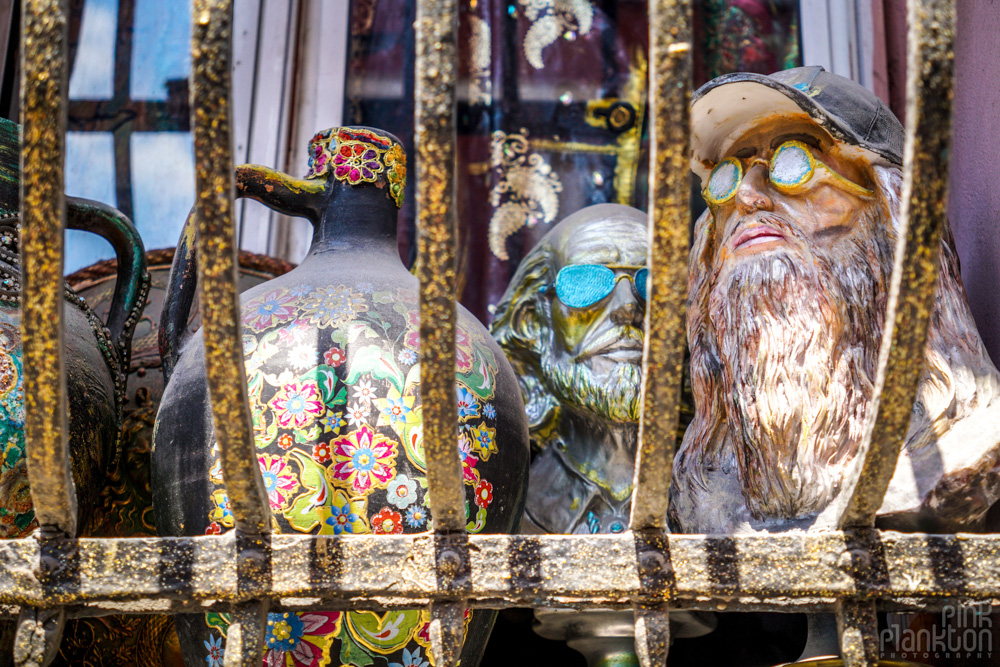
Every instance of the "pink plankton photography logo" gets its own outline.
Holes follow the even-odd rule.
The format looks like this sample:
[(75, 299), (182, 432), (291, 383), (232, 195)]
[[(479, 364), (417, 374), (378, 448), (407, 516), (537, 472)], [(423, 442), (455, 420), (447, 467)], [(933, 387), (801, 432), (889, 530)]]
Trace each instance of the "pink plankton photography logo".
[(917, 661), (941, 658), (979, 659), (992, 657), (994, 633), (990, 603), (976, 603), (967, 605), (947, 605), (938, 614), (894, 613), (887, 616), (887, 626), (880, 631), (880, 658), (887, 660), (908, 660)]

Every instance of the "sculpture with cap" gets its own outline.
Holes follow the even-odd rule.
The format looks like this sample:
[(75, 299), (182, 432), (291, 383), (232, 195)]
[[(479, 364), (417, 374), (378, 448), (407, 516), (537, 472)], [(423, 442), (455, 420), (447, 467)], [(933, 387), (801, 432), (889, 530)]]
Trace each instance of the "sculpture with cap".
[[(875, 396), (875, 381), (900, 215), (904, 128), (876, 96), (859, 85), (815, 66), (764, 75), (741, 73), (716, 78), (694, 93), (692, 108), (692, 169), (700, 176), (709, 208), (696, 223), (690, 261), (687, 323), (695, 415), (677, 454), (671, 496), (671, 522), (682, 532), (721, 533), (834, 528), (845, 481), (859, 463), (859, 447)], [(949, 531), (981, 529), (987, 511), (1000, 494), (1000, 378), (983, 345), (967, 304), (951, 232), (946, 226), (941, 243), (938, 283), (916, 402), (892, 481), (877, 517), (879, 527), (906, 530)]]

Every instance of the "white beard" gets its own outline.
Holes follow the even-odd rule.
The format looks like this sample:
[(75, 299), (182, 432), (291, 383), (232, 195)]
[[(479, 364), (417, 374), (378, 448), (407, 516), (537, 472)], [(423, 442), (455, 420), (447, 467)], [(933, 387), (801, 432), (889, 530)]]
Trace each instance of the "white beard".
[(722, 394), (729, 424), (729, 439), (739, 468), (740, 484), (750, 512), (756, 518), (799, 518), (822, 511), (839, 491), (845, 465), (853, 458), (860, 443), (873, 390), (892, 254), (881, 223), (869, 214), (860, 216), (856, 230), (829, 252), (815, 246), (796, 227), (779, 217), (767, 215), (766, 222), (783, 233), (791, 246), (780, 252), (762, 253), (730, 267), (717, 267), (709, 298), (709, 312), (722, 369)]

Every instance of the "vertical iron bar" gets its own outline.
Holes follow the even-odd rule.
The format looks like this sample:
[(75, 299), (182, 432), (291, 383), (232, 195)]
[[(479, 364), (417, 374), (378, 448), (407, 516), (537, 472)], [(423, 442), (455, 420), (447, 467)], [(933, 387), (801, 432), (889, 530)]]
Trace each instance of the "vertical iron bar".
[(643, 363), (643, 408), (640, 420), (631, 515), (631, 530), (665, 529), (668, 498), (673, 459), (681, 388), (685, 329), (684, 316), (686, 296), (688, 231), (690, 223), (690, 201), (689, 151), (690, 135), (689, 108), (691, 93), (691, 0), (657, 0), (650, 3), (650, 98), (652, 126), (652, 153), (649, 178), (650, 200), (649, 258), (650, 290), (645, 321), (645, 343)]
[[(226, 489), (237, 530), (255, 545), (270, 531), (270, 508), (257, 460), (248, 399), (242, 348), (242, 329), (237, 277), (237, 251), (234, 221), (234, 172), (231, 121), (231, 93), (233, 0), (194, 0), (192, 10), (192, 117), (196, 165), (196, 237), (207, 378)], [(260, 665), (263, 659), (266, 601), (253, 600), (233, 606), (233, 617), (236, 622), (227, 642), (225, 665)], [(251, 592), (265, 588), (268, 569), (265, 548), (250, 548), (239, 552), (240, 588)]]
[(238, 604), (233, 606), (230, 626), (227, 634), (224, 661), (224, 667), (261, 667), (265, 652), (265, 636), (264, 631), (267, 614), (267, 603), (257, 600), (247, 602)]
[(635, 647), (639, 662), (644, 667), (663, 666), (667, 664), (667, 660), (670, 641), (669, 614), (656, 606), (634, 605), (635, 619)]
[(837, 614), (838, 629), (840, 636), (841, 653), (845, 667), (876, 667), (879, 657), (877, 616), (874, 602), (864, 601), (843, 600), (839, 603)]
[(934, 307), (941, 239), (946, 220), (949, 158), (952, 135), (955, 9), (954, 0), (908, 0), (908, 35), (907, 118), (901, 219), (873, 401), (860, 455), (861, 465), (852, 484), (845, 485), (839, 514), (841, 527), (872, 526), (896, 467), (902, 443), (906, 436), (924, 362), (924, 353), (930, 317)]
[(198, 270), (203, 318), (206, 369), (225, 485), (237, 529), (252, 535), (266, 534), (271, 527), (268, 500), (258, 466), (248, 401), (242, 347), (242, 329), (237, 283), (237, 252), (234, 229), (234, 167), (232, 154), (231, 105), (232, 0), (193, 0), (192, 82), (192, 113), (196, 166), (196, 203)]
[(437, 533), (451, 533), (465, 531), (464, 492), (461, 463), (458, 455), (457, 406), (455, 395), (456, 273), (456, 230), (454, 200), (457, 6), (456, 0), (421, 0), (417, 5), (416, 37), (416, 87), (415, 138), (417, 158), (418, 274), (420, 280), (421, 400), (423, 408), (424, 444), (427, 461), (431, 516)]
[[(418, 237), (418, 276), (420, 280), (421, 393), (431, 515), (441, 548), (437, 560), (437, 580), (440, 588), (456, 590), (457, 578), (468, 571), (467, 545), (454, 538), (465, 531), (465, 501), (461, 462), (458, 455), (457, 410), (455, 387), (456, 296), (457, 290), (456, 253), (457, 238), (454, 206), (456, 85), (458, 12), (456, 0), (419, 0), (416, 14), (415, 113)], [(431, 605), (432, 650), (440, 667), (453, 667), (457, 664), (462, 644), (465, 601), (461, 600)]]
[(62, 0), (25, 0), (22, 30), (23, 67), (22, 88), (22, 256), (23, 304), (22, 319), (26, 444), (29, 479), (36, 517), (43, 532), (54, 530), (75, 538), (77, 527), (77, 508), (68, 447), (67, 405), (63, 334), (63, 288), (65, 206), (64, 185), (64, 155), (67, 114), (67, 66), (66, 62), (67, 18)]

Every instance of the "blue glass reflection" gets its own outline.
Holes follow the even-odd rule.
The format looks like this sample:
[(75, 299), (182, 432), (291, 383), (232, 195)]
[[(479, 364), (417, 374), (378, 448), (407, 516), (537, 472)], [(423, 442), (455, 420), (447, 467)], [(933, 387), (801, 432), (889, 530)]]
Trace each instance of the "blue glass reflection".
[[(112, 132), (69, 132), (66, 136), (66, 163), (65, 182), (67, 195), (87, 198), (116, 206), (114, 143)], [(70, 273), (101, 260), (114, 257), (114, 252), (109, 243), (94, 234), (70, 230), (66, 235), (66, 272)]]
[(131, 137), (131, 168), (134, 220), (147, 250), (175, 246), (184, 222), (195, 199), (194, 172), (194, 149), (192, 133), (172, 132), (136, 132)]
[(113, 74), (115, 39), (117, 24), (117, 0), (86, 0), (83, 11), (77, 49), (69, 84), (69, 95), (71, 99), (106, 99), (113, 97)]
[(190, 53), (190, 0), (135, 0), (134, 11), (133, 51), (131, 66), (131, 98), (139, 100), (167, 100), (166, 81), (189, 78), (191, 68)]

